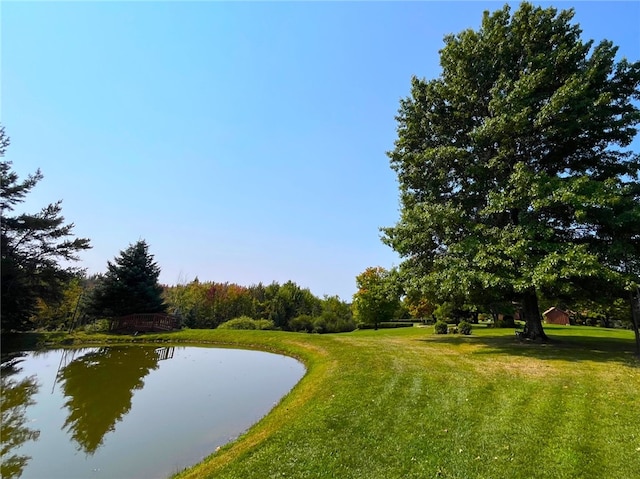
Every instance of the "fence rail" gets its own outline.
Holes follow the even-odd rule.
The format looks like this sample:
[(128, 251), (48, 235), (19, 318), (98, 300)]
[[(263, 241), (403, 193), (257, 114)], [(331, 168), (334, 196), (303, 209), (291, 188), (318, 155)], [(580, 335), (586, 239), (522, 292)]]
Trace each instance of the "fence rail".
[(161, 313), (147, 313), (143, 314), (133, 314), (122, 317), (112, 319), (110, 322), (110, 331), (117, 332), (125, 331), (144, 332), (170, 331), (178, 327), (178, 319), (169, 315)]

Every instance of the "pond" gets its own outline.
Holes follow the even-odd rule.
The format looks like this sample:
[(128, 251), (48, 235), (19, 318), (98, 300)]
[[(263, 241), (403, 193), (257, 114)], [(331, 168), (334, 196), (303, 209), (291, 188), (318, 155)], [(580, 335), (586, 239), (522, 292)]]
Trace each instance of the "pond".
[(90, 478), (127, 479), (164, 478), (200, 461), (220, 446), (233, 440), (264, 416), (304, 376), (304, 365), (292, 358), (260, 351), (199, 347), (110, 346), (78, 349), (65, 349), (19, 353), (10, 358), (2, 358), (2, 450), (2, 477), (20, 477), (24, 479), (85, 479)]

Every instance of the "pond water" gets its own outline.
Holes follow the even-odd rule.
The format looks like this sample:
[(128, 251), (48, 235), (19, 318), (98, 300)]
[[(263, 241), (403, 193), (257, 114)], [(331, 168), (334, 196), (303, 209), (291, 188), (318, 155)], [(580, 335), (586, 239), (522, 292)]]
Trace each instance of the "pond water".
[(164, 478), (200, 461), (218, 447), (234, 439), (265, 415), (304, 376), (304, 366), (295, 359), (275, 354), (249, 350), (196, 347), (111, 346), (98, 348), (64, 349), (23, 353), (2, 360), (2, 449), (2, 477), (20, 477), (24, 479), (131, 479)]

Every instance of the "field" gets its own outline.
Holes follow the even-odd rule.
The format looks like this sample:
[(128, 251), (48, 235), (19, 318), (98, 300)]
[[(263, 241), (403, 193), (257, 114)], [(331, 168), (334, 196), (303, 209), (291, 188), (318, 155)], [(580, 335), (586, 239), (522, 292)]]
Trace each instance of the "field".
[(330, 335), (314, 335), (266, 331), (219, 331), (188, 330), (166, 335), (145, 335), (144, 340), (211, 342), (241, 345), (289, 353), (306, 363), (309, 372), (269, 415), (231, 444), (226, 445), (198, 465), (175, 476), (181, 479), (188, 478), (399, 478), (640, 478), (640, 363), (634, 357), (633, 333), (626, 331), (584, 327), (546, 326), (551, 344), (522, 343), (515, 339), (513, 329), (495, 330), (479, 326), (470, 337), (434, 335), (432, 327), (369, 331)]

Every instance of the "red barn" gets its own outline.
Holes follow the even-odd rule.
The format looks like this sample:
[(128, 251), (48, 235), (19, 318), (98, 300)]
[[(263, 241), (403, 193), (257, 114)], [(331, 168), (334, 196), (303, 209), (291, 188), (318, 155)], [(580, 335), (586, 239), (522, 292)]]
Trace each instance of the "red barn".
[(551, 307), (543, 313), (543, 315), (547, 324), (570, 325), (569, 314), (562, 310), (555, 307)]

